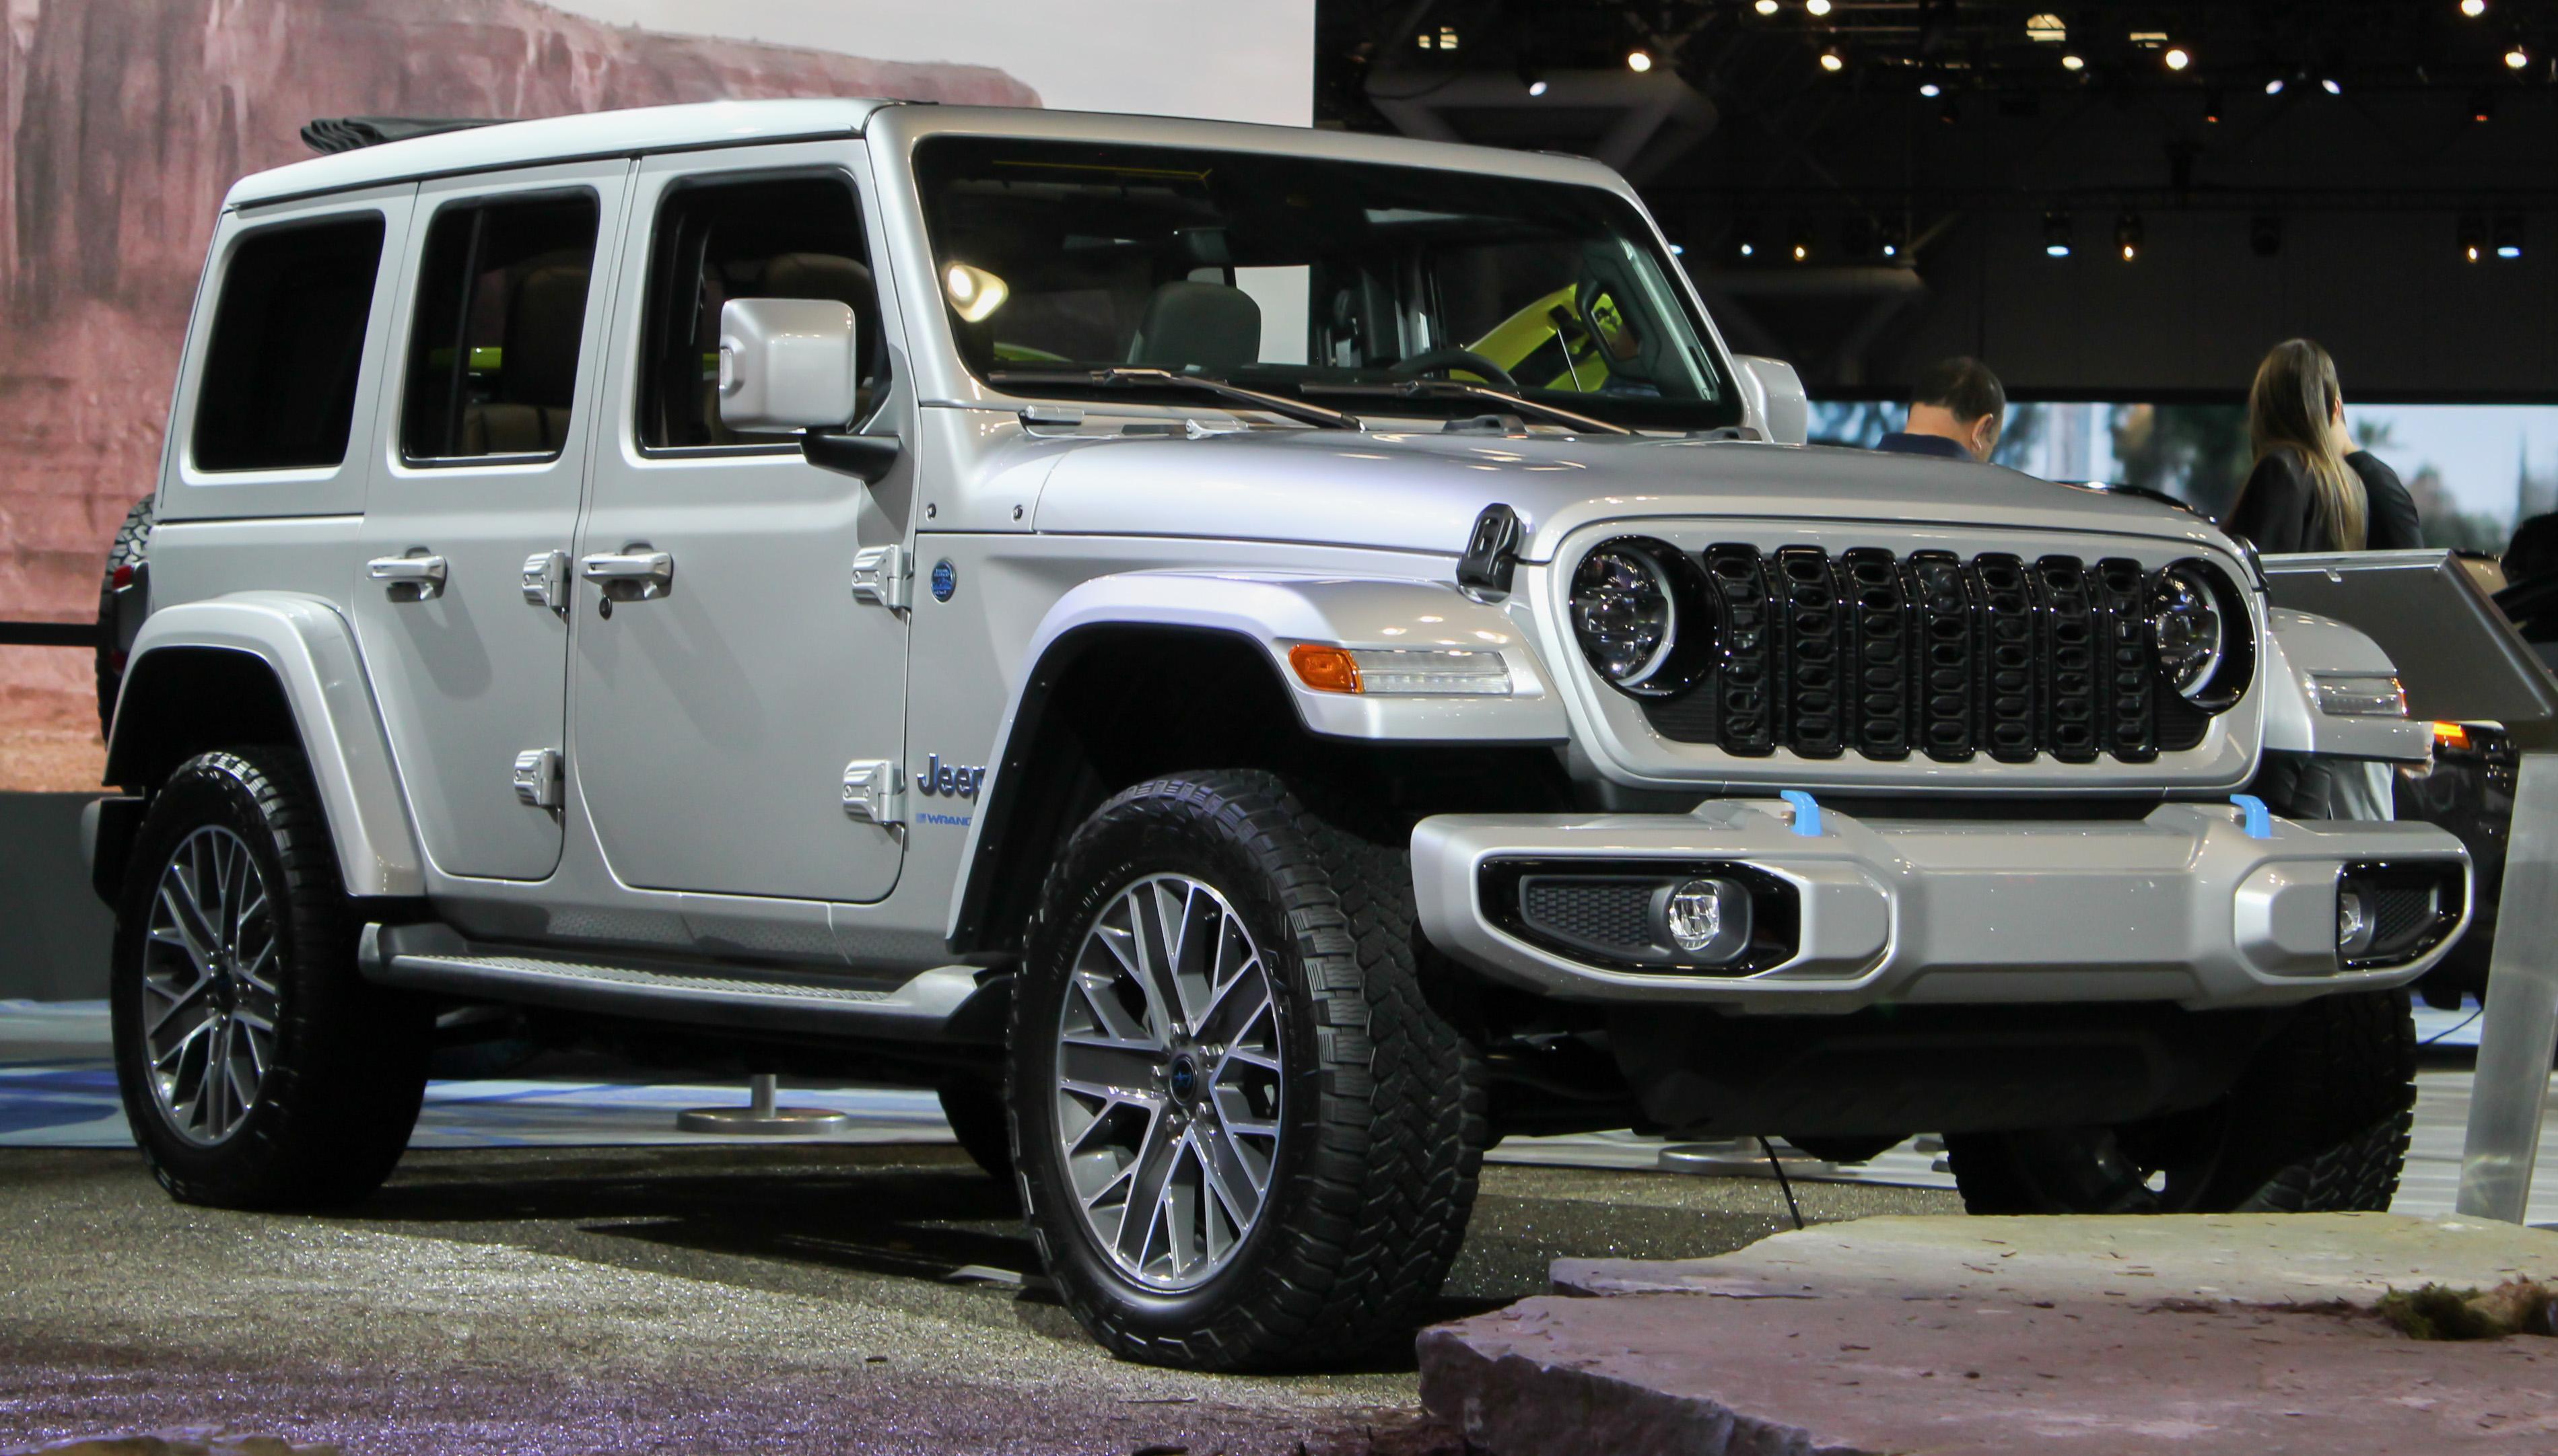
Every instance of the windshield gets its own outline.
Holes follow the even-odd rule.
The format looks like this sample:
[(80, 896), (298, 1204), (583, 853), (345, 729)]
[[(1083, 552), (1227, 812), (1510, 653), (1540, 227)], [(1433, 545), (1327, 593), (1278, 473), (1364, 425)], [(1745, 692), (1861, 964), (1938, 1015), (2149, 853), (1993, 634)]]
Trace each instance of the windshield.
[(1167, 380), (1060, 381), (1057, 374), (1132, 366), (1181, 372), (1358, 413), (1457, 418), (1500, 412), (1500, 402), (1446, 383), (1476, 384), (1626, 427), (1682, 431), (1739, 424), (1742, 407), (1637, 211), (1606, 190), (1485, 175), (1248, 153), (943, 136), (922, 142), (915, 161), (946, 306), (964, 362), (981, 379), (1014, 394), (1201, 399)]

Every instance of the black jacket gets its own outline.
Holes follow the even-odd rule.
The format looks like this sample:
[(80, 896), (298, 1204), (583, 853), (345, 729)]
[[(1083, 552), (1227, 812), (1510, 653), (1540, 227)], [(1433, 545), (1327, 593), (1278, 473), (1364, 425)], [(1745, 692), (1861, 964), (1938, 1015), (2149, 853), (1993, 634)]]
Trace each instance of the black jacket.
[[(2276, 449), (2261, 459), (2242, 487), (2225, 528), (2267, 553), (2331, 551), (2341, 549), (2321, 511), (2315, 489), (2301, 456), (2289, 449)], [(2366, 497), (2366, 548), (2375, 550), (2420, 548), (2423, 544), (2418, 514), (2409, 493), (2393, 470), (2366, 450), (2347, 455), (2346, 463), (2362, 481)]]

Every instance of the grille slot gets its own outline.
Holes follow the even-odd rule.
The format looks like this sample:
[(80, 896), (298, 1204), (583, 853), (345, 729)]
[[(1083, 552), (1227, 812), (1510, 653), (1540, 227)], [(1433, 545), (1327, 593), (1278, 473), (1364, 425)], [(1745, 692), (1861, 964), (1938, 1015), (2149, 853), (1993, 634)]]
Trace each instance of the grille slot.
[(1818, 546), (1792, 545), (1766, 552), (1745, 543), (1719, 543), (1701, 552), (1719, 645), (1715, 669), (1686, 693), (1640, 701), (1649, 726), (1669, 741), (1713, 745), (1734, 756), (1765, 757), (1781, 748), (1802, 758), (1898, 761), (1918, 753), (1938, 762), (2030, 763), (2047, 754), (2062, 763), (2145, 762), (2201, 743), (2210, 715), (2157, 684), (2147, 622), (2148, 571), (2136, 560), (1986, 553), (1967, 560), (1933, 549), (1903, 556), (1880, 547), (1856, 547), (1833, 556)]

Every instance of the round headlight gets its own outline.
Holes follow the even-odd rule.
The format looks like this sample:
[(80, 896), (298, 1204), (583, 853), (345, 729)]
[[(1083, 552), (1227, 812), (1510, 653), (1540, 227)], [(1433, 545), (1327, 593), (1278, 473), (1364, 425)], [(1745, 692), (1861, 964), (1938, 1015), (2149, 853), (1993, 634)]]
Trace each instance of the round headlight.
[(1594, 668), (1613, 685), (1632, 691), (1659, 691), (1680, 685), (1659, 680), (1674, 652), (1681, 627), (1677, 589), (1661, 553), (1673, 550), (1657, 543), (1631, 539), (1607, 542), (1585, 556), (1574, 572), (1570, 602), (1571, 617), (1580, 645)]
[(2188, 699), (2198, 697), (2211, 681), (2223, 654), (2224, 626), (2216, 594), (2195, 565), (2180, 563), (2161, 572), (2153, 581), (2149, 605), (2149, 625), (2159, 673), (2169, 686)]

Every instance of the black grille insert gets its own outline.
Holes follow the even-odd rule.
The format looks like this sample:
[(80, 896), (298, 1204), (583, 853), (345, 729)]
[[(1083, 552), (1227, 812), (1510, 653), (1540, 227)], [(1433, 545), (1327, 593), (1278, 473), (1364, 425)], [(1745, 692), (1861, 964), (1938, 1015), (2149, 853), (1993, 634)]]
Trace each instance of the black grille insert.
[(1900, 554), (1863, 546), (1837, 554), (1803, 544), (1766, 552), (1748, 544), (1722, 543), (1700, 552), (1716, 617), (1718, 663), (1686, 692), (1641, 702), (1650, 726), (1673, 742), (1712, 744), (1735, 756), (1768, 756), (1780, 747), (1802, 758), (1903, 760), (1917, 752), (1936, 761), (2030, 763), (2047, 754), (2062, 763), (2143, 762), (2200, 744), (2211, 714), (2158, 686), (2146, 618), (2150, 573), (2133, 559), (1985, 553), (1966, 560), (1944, 550)]

